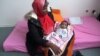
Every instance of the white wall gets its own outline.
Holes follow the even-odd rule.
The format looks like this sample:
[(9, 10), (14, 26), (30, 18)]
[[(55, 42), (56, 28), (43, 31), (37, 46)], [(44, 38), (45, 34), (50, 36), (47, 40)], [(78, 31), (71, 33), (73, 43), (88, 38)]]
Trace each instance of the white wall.
[[(55, 7), (61, 9), (62, 14), (64, 17), (73, 16), (80, 16), (87, 15), (91, 15), (92, 10), (97, 10), (95, 11), (100, 12), (100, 0), (58, 0), (60, 1), (56, 0), (48, 0), (50, 1), (50, 5), (53, 7)], [(89, 12), (87, 13), (84, 11), (89, 10)]]
[(31, 9), (31, 4), (33, 0), (0, 0), (0, 27), (7, 27), (14, 26), (18, 20), (23, 18), (23, 15)]
[[(7, 27), (14, 26), (18, 20), (23, 19), (23, 15), (27, 12), (32, 9), (31, 6), (31, 4), (33, 0), (0, 0), (0, 27)], [(100, 0), (48, 0), (50, 4), (51, 7), (60, 9), (63, 17), (78, 16), (90, 15), (91, 11), (95, 9), (98, 13), (98, 10), (100, 13), (100, 3), (99, 5), (100, 1)], [(89, 10), (89, 13), (87, 13), (84, 11)]]

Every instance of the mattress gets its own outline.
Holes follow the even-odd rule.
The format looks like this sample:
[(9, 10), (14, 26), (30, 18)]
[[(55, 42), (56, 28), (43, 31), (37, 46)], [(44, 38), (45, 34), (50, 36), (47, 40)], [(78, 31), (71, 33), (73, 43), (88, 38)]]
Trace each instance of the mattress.
[(24, 20), (19, 20), (16, 24), (14, 28), (7, 38), (6, 39), (3, 44), (3, 47), (5, 51), (16, 51), (27, 52), (26, 45), (25, 47), (26, 37), (26, 33), (28, 32), (27, 21), (28, 20), (22, 19)]
[(74, 50), (79, 49), (83, 49), (96, 47), (100, 47), (100, 22), (96, 20), (96, 18), (95, 17), (85, 16), (86, 17), (81, 17), (83, 22), (83, 24), (78, 25), (74, 25), (75, 37), (76, 38), (75, 41)]
[[(81, 17), (83, 21), (83, 24), (77, 25), (73, 25), (75, 33), (75, 37), (74, 50), (81, 49), (89, 48), (96, 47), (100, 47), (100, 43), (99, 45), (100, 41), (100, 29), (99, 31), (100, 27), (100, 22), (96, 20), (96, 18), (88, 16), (84, 16), (86, 17)], [(16, 51), (27, 52), (26, 45), (25, 47), (26, 35), (27, 31), (28, 33), (27, 20), (23, 19), (23, 20), (18, 21), (16, 25), (15, 26), (15, 27), (11, 33), (9, 35), (5, 41), (4, 40), (3, 47), (6, 52), (7, 51)]]

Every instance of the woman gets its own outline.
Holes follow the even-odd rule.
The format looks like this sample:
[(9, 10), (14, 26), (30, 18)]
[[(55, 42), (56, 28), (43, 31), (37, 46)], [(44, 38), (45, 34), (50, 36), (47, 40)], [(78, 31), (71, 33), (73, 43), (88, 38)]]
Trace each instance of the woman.
[[(26, 44), (27, 49), (29, 54), (31, 55), (29, 56), (44, 56), (44, 53), (43, 52), (45, 47), (50, 48), (48, 47), (52, 48), (55, 53), (55, 54), (59, 54), (61, 52), (60, 48), (55, 45), (49, 41), (48, 41), (44, 39), (43, 40), (43, 36), (48, 34), (53, 31), (54, 23), (55, 23), (53, 19), (52, 14), (47, 12), (47, 8), (48, 4), (47, 0), (34, 0), (34, 2), (32, 4), (33, 10), (34, 8), (34, 13), (36, 14), (37, 18), (37, 19), (33, 17), (31, 17), (27, 15), (26, 14), (26, 18), (30, 18), (28, 20), (28, 26), (29, 32), (27, 33)], [(48, 52), (49, 56), (50, 56), (52, 55), (50, 51), (49, 54)], [(32, 12), (33, 14), (33, 11)]]

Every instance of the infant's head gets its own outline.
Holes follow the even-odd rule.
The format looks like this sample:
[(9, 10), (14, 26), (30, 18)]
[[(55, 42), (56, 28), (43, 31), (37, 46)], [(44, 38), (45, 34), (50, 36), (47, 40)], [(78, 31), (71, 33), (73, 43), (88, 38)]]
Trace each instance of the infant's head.
[(69, 23), (65, 20), (61, 22), (60, 27), (63, 29), (67, 28), (68, 24)]

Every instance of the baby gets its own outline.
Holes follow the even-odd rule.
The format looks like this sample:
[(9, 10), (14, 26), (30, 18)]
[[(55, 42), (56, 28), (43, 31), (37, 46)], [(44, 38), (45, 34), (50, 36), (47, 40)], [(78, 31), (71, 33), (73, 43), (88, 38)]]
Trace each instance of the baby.
[[(69, 23), (68, 22), (64, 20), (65, 21), (63, 21), (60, 23), (56, 23), (55, 26), (54, 32), (52, 32), (48, 35), (46, 36), (47, 40), (53, 39), (58, 39), (59, 40), (66, 41), (68, 37), (68, 27)], [(51, 41), (52, 41), (53, 40), (51, 40)]]
[(68, 22), (64, 20), (65, 21), (62, 21), (59, 25), (55, 27), (55, 34), (56, 32), (59, 36), (60, 37), (63, 39), (67, 37), (68, 37), (68, 27), (69, 23)]
[[(70, 33), (70, 28), (71, 30), (70, 26), (70, 24), (66, 21), (65, 20), (60, 23), (56, 23), (55, 26), (54, 32), (51, 32), (48, 36), (47, 34), (46, 39), (50, 41), (59, 47), (60, 47), (61, 51), (62, 49), (62, 54), (64, 50), (66, 45), (71, 38), (72, 35), (68, 34)], [(52, 49), (50, 49), (52, 52), (53, 53)], [(71, 31), (71, 32), (72, 32), (73, 31)]]

